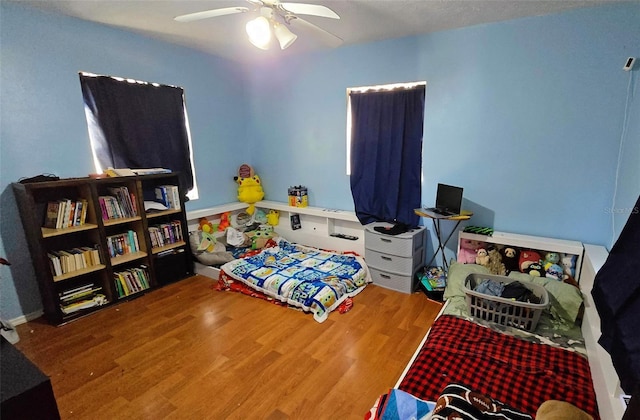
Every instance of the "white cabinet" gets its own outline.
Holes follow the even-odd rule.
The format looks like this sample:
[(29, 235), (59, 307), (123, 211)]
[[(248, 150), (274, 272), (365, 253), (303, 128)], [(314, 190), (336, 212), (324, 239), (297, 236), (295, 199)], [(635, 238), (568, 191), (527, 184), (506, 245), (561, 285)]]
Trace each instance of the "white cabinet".
[(374, 284), (387, 288), (405, 293), (412, 293), (416, 285), (416, 272), (423, 267), (425, 260), (426, 229), (422, 226), (397, 235), (390, 235), (376, 231), (374, 227), (388, 227), (392, 225), (382, 222), (375, 222), (365, 226), (365, 260), (370, 270)]

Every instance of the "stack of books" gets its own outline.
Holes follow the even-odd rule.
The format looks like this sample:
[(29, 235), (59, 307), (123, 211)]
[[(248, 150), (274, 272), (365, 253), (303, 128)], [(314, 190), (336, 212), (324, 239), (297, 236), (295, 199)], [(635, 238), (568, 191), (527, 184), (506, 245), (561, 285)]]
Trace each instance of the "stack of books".
[(94, 247), (88, 247), (88, 246), (70, 249), (67, 250), (51, 251), (47, 253), (50, 263), (50, 268), (54, 277), (102, 264), (98, 245), (94, 245)]
[(111, 258), (113, 258), (122, 255), (138, 252), (140, 249), (137, 233), (133, 230), (129, 230), (125, 233), (113, 235), (107, 237), (107, 247)]
[(175, 209), (179, 210), (181, 207), (180, 201), (179, 190), (177, 186), (173, 185), (162, 185), (155, 188), (155, 197), (156, 201), (161, 203), (169, 209)]
[(118, 272), (114, 272), (114, 281), (119, 297), (125, 297), (149, 288), (149, 275), (145, 265), (138, 268), (133, 268)]
[(61, 309), (64, 314), (70, 314), (80, 310), (103, 305), (108, 302), (105, 296), (99, 293), (103, 288), (91, 283), (73, 289), (67, 290), (59, 294), (60, 304)]
[(88, 203), (86, 199), (70, 200), (72, 199), (63, 199), (61, 200), (48, 202), (43, 227), (53, 229), (58, 229), (84, 225), (86, 217)]
[(111, 195), (102, 195), (98, 198), (101, 210), (102, 219), (105, 220), (124, 218), (129, 218), (137, 216), (137, 209), (136, 198), (134, 194), (129, 192), (127, 186), (109, 188), (108, 190)]
[(171, 222), (153, 226), (150, 226), (148, 229), (153, 248), (161, 247), (170, 244), (176, 243), (184, 240), (181, 227), (181, 223), (178, 219)]

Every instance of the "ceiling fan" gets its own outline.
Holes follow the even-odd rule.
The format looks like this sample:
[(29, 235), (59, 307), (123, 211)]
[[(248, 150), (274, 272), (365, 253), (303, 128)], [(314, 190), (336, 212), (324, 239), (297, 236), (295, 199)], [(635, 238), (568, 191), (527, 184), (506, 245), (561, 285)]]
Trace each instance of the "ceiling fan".
[(308, 28), (321, 35), (326, 42), (333, 46), (340, 45), (343, 40), (337, 36), (299, 17), (298, 14), (334, 19), (340, 19), (339, 15), (326, 6), (313, 4), (282, 2), (278, 0), (247, 0), (253, 8), (239, 6), (215, 9), (178, 16), (173, 19), (179, 22), (189, 22), (216, 17), (235, 14), (253, 12), (259, 16), (247, 22), (246, 29), (250, 42), (257, 47), (265, 50), (269, 48), (272, 35), (278, 40), (281, 49), (287, 48), (297, 39), (297, 35), (290, 31), (288, 26)]

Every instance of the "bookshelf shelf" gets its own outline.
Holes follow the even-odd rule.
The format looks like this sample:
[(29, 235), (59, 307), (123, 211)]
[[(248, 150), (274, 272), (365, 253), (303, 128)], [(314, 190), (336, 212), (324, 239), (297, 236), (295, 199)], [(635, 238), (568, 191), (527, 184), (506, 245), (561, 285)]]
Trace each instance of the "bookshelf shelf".
[(156, 255), (166, 251), (178, 248), (182, 248), (187, 244), (183, 241), (181, 241), (174, 243), (170, 244), (160, 247), (153, 248), (152, 251), (153, 254)]
[(93, 266), (74, 271), (58, 276), (54, 276), (53, 279), (54, 282), (59, 282), (79, 277), (80, 276), (105, 269), (107, 267), (102, 264)]
[(126, 263), (147, 257), (147, 253), (146, 252), (138, 251), (139, 252), (135, 252), (126, 254), (111, 258), (111, 265), (114, 266)]
[[(179, 189), (178, 173), (92, 179), (80, 178), (24, 184), (14, 183), (13, 188), (41, 294), (44, 314), (52, 324), (60, 325), (102, 309), (131, 296), (146, 292), (194, 274), (194, 265), (190, 247), (184, 239), (188, 233), (183, 194)], [(169, 210), (148, 214), (143, 211), (145, 200), (155, 200), (157, 192), (171, 193)], [(169, 226), (175, 242), (155, 249), (149, 232), (157, 226)], [(145, 279), (123, 292), (121, 278), (131, 279), (127, 273), (133, 273), (135, 279)], [(161, 251), (172, 251), (168, 258)]]
[(103, 220), (104, 227), (105, 226), (115, 226), (125, 224), (130, 222), (141, 221), (143, 217), (139, 216), (134, 216), (136, 217), (132, 217), (113, 219)]
[(173, 214), (177, 214), (181, 212), (181, 210), (177, 209), (171, 209), (169, 210), (165, 210), (156, 212), (152, 212), (146, 213), (146, 217), (148, 220), (162, 217), (163, 216), (171, 215)]
[(98, 225), (89, 223), (84, 225), (65, 228), (55, 229), (43, 227), (41, 228), (42, 232), (42, 237), (47, 238), (75, 233), (77, 232), (98, 229)]

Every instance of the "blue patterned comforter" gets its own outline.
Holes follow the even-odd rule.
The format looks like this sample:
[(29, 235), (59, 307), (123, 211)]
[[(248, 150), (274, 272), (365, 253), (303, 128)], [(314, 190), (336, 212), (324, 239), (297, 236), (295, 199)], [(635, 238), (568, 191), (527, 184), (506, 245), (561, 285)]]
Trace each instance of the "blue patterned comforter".
[(226, 263), (221, 268), (227, 275), (267, 295), (308, 312), (312, 312), (315, 320), (321, 322), (327, 319), (329, 313), (340, 305), (344, 300), (357, 294), (371, 281), (368, 269), (362, 258), (356, 256), (325, 251), (292, 243), (280, 238), (277, 247), (267, 248), (256, 255)]

